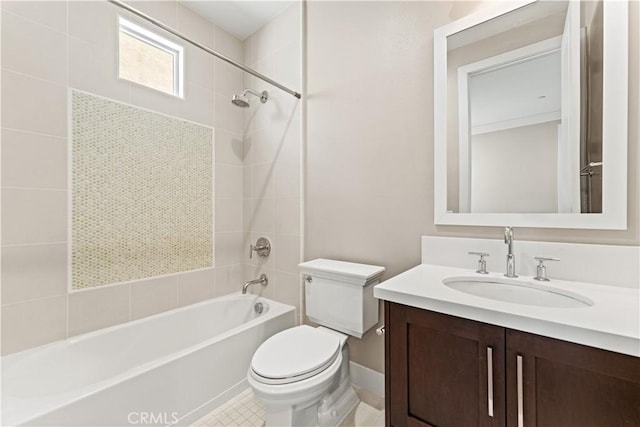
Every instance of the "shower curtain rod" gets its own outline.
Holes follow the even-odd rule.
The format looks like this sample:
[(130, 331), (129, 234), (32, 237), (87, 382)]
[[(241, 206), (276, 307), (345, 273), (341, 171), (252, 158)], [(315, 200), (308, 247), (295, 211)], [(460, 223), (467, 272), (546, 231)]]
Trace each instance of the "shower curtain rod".
[(189, 38), (150, 16), (126, 4), (119, 0), (107, 0), (111, 3), (143, 19), (169, 33), (181, 39), (230, 64), (290, 94), (299, 99), (301, 98), (301, 94), (293, 90), (288, 88), (264, 75), (229, 58)]

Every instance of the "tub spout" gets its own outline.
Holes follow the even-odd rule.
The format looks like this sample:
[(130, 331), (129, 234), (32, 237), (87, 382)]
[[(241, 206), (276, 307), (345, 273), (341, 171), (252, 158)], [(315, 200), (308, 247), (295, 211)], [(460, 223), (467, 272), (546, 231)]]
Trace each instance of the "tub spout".
[(268, 278), (265, 274), (261, 274), (259, 278), (246, 282), (243, 286), (242, 290), (242, 294), (246, 294), (247, 292), (247, 288), (252, 285), (259, 284), (263, 286), (267, 286), (268, 282)]

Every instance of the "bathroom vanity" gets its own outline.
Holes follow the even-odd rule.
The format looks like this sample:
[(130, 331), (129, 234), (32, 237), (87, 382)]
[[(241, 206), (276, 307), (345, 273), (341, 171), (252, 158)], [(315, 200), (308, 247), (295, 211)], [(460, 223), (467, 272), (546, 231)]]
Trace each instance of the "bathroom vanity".
[[(513, 230), (508, 227), (503, 240), (423, 237), (422, 264), (378, 285), (373, 295), (385, 301), (386, 424), (390, 426), (435, 427), (640, 427), (640, 247), (531, 242), (513, 242)], [(536, 228), (627, 230), (627, 138), (629, 5), (627, 1), (522, 2), (500, 2), (435, 30), (434, 38), (434, 224), (453, 226), (510, 226)]]
[(640, 358), (590, 347), (399, 304), (386, 301), (386, 404), (387, 426), (595, 426), (640, 426)]
[[(453, 427), (489, 426), (528, 427), (532, 426), (593, 427), (640, 426), (640, 305), (638, 289), (607, 286), (553, 279), (541, 285), (530, 276), (521, 275), (518, 279), (505, 279), (502, 273), (477, 274), (475, 270), (436, 265), (422, 264), (376, 286), (375, 296), (385, 300), (386, 424), (392, 426), (430, 426)], [(481, 295), (484, 284), (511, 286), (513, 291)], [(465, 280), (475, 285), (474, 295), (454, 285)], [(527, 299), (518, 300), (520, 290), (527, 294)]]

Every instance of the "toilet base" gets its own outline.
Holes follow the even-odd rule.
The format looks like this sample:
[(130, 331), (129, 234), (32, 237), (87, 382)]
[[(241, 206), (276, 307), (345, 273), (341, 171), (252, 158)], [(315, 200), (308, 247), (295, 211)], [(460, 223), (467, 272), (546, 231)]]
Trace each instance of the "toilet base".
[(282, 427), (287, 426), (317, 426), (317, 405), (312, 405), (305, 408), (295, 408), (290, 406), (278, 408), (267, 408), (265, 416), (265, 422), (263, 426), (267, 427), (276, 426)]
[(340, 425), (344, 420), (356, 407), (361, 402), (355, 391), (349, 382), (343, 382), (337, 390), (322, 401), (318, 408), (318, 426), (323, 427), (331, 427)]
[(343, 382), (338, 388), (320, 401), (307, 407), (293, 407), (289, 406), (273, 407), (266, 407), (265, 422), (265, 427), (278, 426), (304, 426), (335, 427), (340, 425), (344, 420), (356, 407), (359, 404), (360, 400), (349, 382)]
[[(349, 347), (346, 341), (346, 336), (339, 334), (343, 339), (341, 355), (330, 368), (322, 372), (315, 378), (306, 379), (298, 383), (312, 381), (309, 385), (295, 389), (283, 395), (282, 388), (272, 385), (265, 385), (255, 380), (250, 371), (248, 375), (248, 380), (258, 400), (262, 402), (265, 408), (266, 427), (283, 427), (287, 426), (306, 427), (338, 427), (357, 405), (360, 401), (351, 384), (349, 368)], [(338, 333), (334, 331), (327, 330), (331, 333)]]

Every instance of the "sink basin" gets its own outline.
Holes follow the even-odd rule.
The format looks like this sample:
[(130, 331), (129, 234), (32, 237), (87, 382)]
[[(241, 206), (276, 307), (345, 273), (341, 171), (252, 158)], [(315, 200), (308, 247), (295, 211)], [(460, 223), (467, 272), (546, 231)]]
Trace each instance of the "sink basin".
[(444, 279), (442, 283), (454, 290), (477, 296), (494, 300), (518, 304), (554, 308), (582, 308), (592, 306), (594, 302), (579, 294), (545, 285), (533, 283), (522, 280), (503, 278), (470, 277), (453, 277)]

